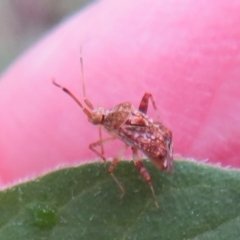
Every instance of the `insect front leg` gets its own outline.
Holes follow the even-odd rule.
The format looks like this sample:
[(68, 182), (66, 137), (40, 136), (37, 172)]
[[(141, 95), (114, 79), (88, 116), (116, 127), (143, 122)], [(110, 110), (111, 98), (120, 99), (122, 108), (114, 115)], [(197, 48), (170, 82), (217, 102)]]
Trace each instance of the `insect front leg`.
[(147, 170), (140, 159), (136, 148), (134, 147), (132, 147), (133, 155), (133, 159), (135, 167), (136, 167), (146, 182), (148, 183), (152, 193), (156, 207), (159, 208), (159, 206), (157, 202), (155, 192), (152, 184), (151, 177)]
[[(125, 145), (123, 149), (122, 148), (118, 155), (114, 158), (109, 167), (108, 170), (109, 173), (117, 184), (121, 191), (123, 196), (125, 192), (125, 190), (119, 181), (116, 177), (113, 172), (117, 165), (124, 152), (127, 148), (129, 146)], [(97, 155), (101, 158), (103, 159), (104, 163), (106, 163), (106, 159), (104, 155), (95, 149), (95, 148), (99, 146), (101, 147), (105, 143), (113, 140), (117, 138), (115, 137), (108, 137), (110, 138), (103, 139), (95, 142), (89, 145), (90, 150), (91, 150)]]
[[(90, 150), (92, 151), (104, 161), (104, 163), (106, 163), (106, 159), (104, 155), (103, 144), (105, 143), (113, 140), (117, 138), (115, 137), (108, 137), (110, 138), (102, 139), (101, 139), (95, 142), (90, 144), (89, 147)], [(96, 147), (99, 147), (100, 145), (101, 151), (100, 153), (97, 149), (96, 151)]]
[(128, 146), (129, 145), (125, 145), (119, 152), (117, 156), (115, 157), (111, 163), (111, 164), (108, 169), (108, 171), (115, 181), (120, 189), (122, 193), (122, 194), (121, 198), (124, 195), (125, 191), (125, 190), (119, 181), (115, 176), (113, 173), (113, 172), (117, 165), (119, 161), (119, 159), (121, 159)]
[(153, 107), (155, 111), (157, 116), (157, 120), (159, 121), (160, 119), (160, 115), (155, 102), (153, 98), (152, 94), (148, 93), (145, 93), (140, 103), (139, 107), (139, 111), (140, 111), (145, 114), (146, 114), (148, 109), (149, 99), (151, 100), (152, 104)]

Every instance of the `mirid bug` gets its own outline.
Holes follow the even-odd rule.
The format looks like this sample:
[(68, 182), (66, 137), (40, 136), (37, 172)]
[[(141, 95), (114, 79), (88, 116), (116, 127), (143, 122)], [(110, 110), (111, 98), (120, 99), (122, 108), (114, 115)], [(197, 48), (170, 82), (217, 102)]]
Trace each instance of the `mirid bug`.
[[(157, 208), (159, 207), (156, 198), (155, 192), (152, 184), (151, 177), (147, 170), (144, 166), (139, 155), (139, 151), (145, 155), (161, 170), (166, 170), (171, 173), (173, 170), (173, 160), (172, 131), (165, 127), (159, 118), (158, 111), (153, 96), (149, 93), (145, 93), (141, 101), (138, 109), (135, 109), (131, 103), (129, 102), (120, 103), (115, 107), (109, 110), (102, 108), (103, 107), (94, 108), (91, 102), (86, 98), (85, 83), (83, 64), (83, 59), (81, 55), (80, 60), (82, 79), (82, 86), (85, 108), (73, 93), (66, 88), (60, 85), (53, 80), (54, 85), (60, 88), (70, 96), (82, 109), (87, 116), (89, 122), (95, 125), (99, 125), (99, 140), (89, 145), (89, 148), (105, 162), (104, 149), (103, 144), (115, 139), (119, 139), (124, 143), (124, 147), (114, 159), (109, 166), (108, 171), (119, 187), (124, 195), (125, 190), (119, 181), (115, 176), (113, 172), (124, 152), (129, 147), (131, 147), (133, 155), (133, 161), (135, 166), (145, 180), (149, 185)], [(156, 121), (147, 116), (147, 112), (149, 103), (149, 98), (157, 115), (157, 119)], [(109, 133), (110, 137), (103, 140), (101, 131), (102, 127)], [(95, 148), (100, 147), (100, 152)]]

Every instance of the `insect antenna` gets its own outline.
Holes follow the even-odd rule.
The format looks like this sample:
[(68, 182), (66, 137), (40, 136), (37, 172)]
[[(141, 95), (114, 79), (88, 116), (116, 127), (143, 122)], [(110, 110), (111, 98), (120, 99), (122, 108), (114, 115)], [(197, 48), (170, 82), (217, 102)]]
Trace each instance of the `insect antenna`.
[[(86, 95), (85, 78), (84, 73), (84, 69), (82, 53), (82, 45), (80, 48), (80, 62), (81, 70), (82, 84), (83, 96), (85, 104), (92, 110), (94, 109), (94, 107), (92, 103), (87, 99)], [(99, 125), (99, 138), (101, 142), (102, 140), (102, 129)], [(100, 145), (101, 150), (101, 154), (104, 155), (104, 148), (102, 142)]]
[(83, 111), (88, 117), (89, 118), (91, 118), (91, 114), (89, 110), (84, 107), (83, 106), (82, 104), (72, 92), (66, 88), (62, 86), (55, 81), (55, 79), (52, 79), (52, 83), (56, 86), (60, 88), (66, 93), (81, 107)]
[(94, 109), (94, 108), (91, 102), (87, 99), (86, 94), (85, 80), (84, 73), (83, 59), (82, 56), (82, 46), (80, 49), (80, 60), (81, 70), (82, 80), (82, 84), (83, 96), (85, 104), (92, 110)]

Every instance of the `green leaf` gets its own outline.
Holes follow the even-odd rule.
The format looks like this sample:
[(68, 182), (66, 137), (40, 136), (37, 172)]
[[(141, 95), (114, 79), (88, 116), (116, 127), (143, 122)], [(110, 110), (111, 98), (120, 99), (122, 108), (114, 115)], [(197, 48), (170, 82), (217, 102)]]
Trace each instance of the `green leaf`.
[(124, 197), (120, 198), (120, 191), (113, 179), (107, 172), (107, 168), (101, 163), (86, 164), (75, 168), (62, 169), (48, 174), (33, 181), (27, 182), (6, 190), (0, 193), (0, 240), (16, 240), (20, 239), (41, 240), (45, 239), (58, 240), (89, 239), (93, 240), (134, 239), (140, 240), (163, 239), (177, 240), (188, 239), (215, 239), (219, 240), (223, 239), (232, 240), (240, 239), (240, 171), (226, 170), (192, 162), (176, 161), (174, 174), (170, 175), (157, 169), (149, 162), (144, 162), (151, 176), (160, 208), (156, 208), (149, 186), (140, 176), (132, 162), (120, 162), (116, 169), (115, 174), (126, 190)]

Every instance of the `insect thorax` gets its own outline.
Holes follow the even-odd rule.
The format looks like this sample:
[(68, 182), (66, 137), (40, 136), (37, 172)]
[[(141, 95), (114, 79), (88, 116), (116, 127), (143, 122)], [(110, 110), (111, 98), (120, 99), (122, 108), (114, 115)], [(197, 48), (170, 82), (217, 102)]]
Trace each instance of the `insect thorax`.
[(117, 105), (115, 108), (114, 108), (110, 110), (106, 111), (105, 119), (104, 120), (103, 125), (106, 130), (110, 133), (117, 132), (120, 126), (121, 126), (126, 122), (128, 118), (131, 113), (133, 106), (128, 102)]

